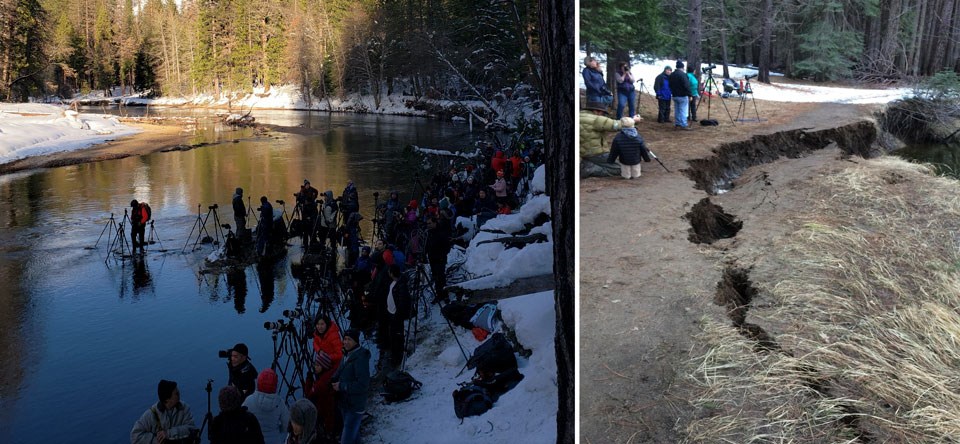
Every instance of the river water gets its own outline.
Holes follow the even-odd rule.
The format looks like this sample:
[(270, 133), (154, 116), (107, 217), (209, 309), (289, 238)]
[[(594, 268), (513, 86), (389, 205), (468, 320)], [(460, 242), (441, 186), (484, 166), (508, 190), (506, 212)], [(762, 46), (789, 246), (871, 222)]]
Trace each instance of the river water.
[[(247, 268), (241, 275), (200, 274), (204, 258), (214, 247), (204, 244), (196, 251), (181, 252), (197, 219), (198, 204), (203, 215), (216, 202), (224, 223), (232, 223), (231, 196), (238, 185), (255, 201), (261, 195), (290, 202), (305, 177), (322, 192), (330, 188), (339, 197), (348, 179), (354, 180), (360, 192), (361, 213), (371, 219), (375, 190), (383, 197), (394, 188), (406, 199), (413, 192), (412, 168), (400, 153), (408, 143), (427, 147), (461, 148), (473, 144), (466, 125), (439, 122), (420, 118), (287, 112), (257, 112), (258, 121), (319, 129), (320, 135), (252, 138), (250, 131), (216, 132), (213, 125), (201, 125), (195, 141), (233, 140), (188, 151), (164, 153), (0, 176), (0, 443), (128, 443), (130, 429), (142, 413), (157, 400), (156, 387), (160, 378), (178, 381), (183, 401), (190, 405), (199, 427), (207, 407), (206, 381), (213, 378), (213, 412), (217, 412), (217, 391), (228, 382), (225, 362), (216, 352), (242, 341), (249, 346), (251, 360), (260, 371), (272, 361), (272, 339), (262, 324), (279, 318), (296, 303), (296, 285), (290, 274), (290, 262), (299, 260), (299, 240), (291, 240), (288, 257), (271, 269)], [(106, 251), (106, 236), (95, 245), (112, 212), (120, 217), (132, 198), (150, 203), (160, 244), (151, 245), (143, 261), (120, 260)], [(370, 225), (364, 225), (364, 233), (369, 239)]]

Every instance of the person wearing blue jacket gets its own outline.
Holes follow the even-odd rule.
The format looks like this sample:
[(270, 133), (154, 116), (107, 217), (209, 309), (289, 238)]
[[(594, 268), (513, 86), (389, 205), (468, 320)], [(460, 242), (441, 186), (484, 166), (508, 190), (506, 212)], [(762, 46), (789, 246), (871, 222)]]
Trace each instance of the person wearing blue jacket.
[(657, 123), (663, 123), (670, 121), (671, 92), (669, 84), (669, 78), (672, 72), (672, 67), (666, 66), (661, 74), (660, 74), (655, 78), (654, 87), (654, 91), (658, 100), (658, 114)]
[(603, 73), (599, 68), (599, 62), (593, 57), (588, 56), (584, 60), (585, 67), (582, 72), (582, 74), (586, 88), (587, 102), (599, 102), (608, 105), (612, 102), (612, 94), (607, 87), (606, 82), (603, 77)]

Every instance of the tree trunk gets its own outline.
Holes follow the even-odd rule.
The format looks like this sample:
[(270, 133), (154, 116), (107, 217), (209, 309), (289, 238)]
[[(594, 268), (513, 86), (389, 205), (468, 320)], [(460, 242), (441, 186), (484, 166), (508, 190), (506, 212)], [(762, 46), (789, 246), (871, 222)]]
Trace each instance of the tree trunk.
[(773, 7), (772, 0), (765, 0), (762, 14), (760, 50), (758, 67), (759, 69), (759, 82), (770, 84), (769, 74), (771, 61), (771, 45), (773, 22)]
[(606, 81), (608, 89), (612, 92), (614, 101), (613, 104), (614, 107), (618, 106), (619, 96), (615, 93), (617, 92), (616, 77), (615, 77), (617, 65), (623, 61), (630, 62), (630, 55), (628, 51), (620, 49), (607, 51), (607, 58)]
[(918, 13), (915, 28), (915, 34), (912, 46), (912, 53), (910, 65), (910, 71), (913, 76), (917, 76), (920, 72), (921, 54), (921, 43), (923, 42), (923, 38), (926, 10), (926, 1), (919, 0), (920, 13)]
[(687, 71), (690, 73), (697, 73), (701, 65), (702, 24), (702, 0), (689, 0), (690, 14), (687, 33), (688, 38), (687, 47)]
[(551, 218), (553, 222), (556, 329), (555, 345), (559, 402), (557, 416), (557, 442), (565, 444), (575, 441), (575, 406), (574, 377), (576, 368), (574, 334), (575, 317), (574, 302), (574, 268), (576, 251), (574, 241), (574, 183), (573, 179), (574, 159), (574, 96), (568, 92), (574, 89), (573, 67), (575, 63), (574, 1), (564, 0), (559, 2), (540, 1), (539, 5), (544, 95), (544, 145), (547, 152), (547, 190), (551, 198)]
[[(952, 33), (944, 35), (938, 33), (936, 46), (932, 56), (931, 63), (928, 72), (929, 75), (933, 75), (947, 67), (945, 65), (947, 45), (947, 40)], [(954, 5), (954, 0), (944, 1), (938, 17), (936, 28), (941, 32), (947, 32), (950, 28), (950, 21)]]
[(721, 52), (721, 59), (723, 70), (723, 78), (730, 78), (729, 67), (729, 56), (727, 48), (727, 36), (726, 32), (729, 25), (727, 19), (725, 2), (721, 0), (720, 4), (721, 18), (720, 42)]

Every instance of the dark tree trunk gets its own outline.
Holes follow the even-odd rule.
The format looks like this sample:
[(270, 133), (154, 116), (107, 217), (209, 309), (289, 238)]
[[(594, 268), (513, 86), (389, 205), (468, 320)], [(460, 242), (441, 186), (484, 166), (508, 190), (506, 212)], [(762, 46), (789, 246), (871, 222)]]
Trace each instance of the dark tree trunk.
[(721, 51), (721, 59), (723, 70), (723, 78), (730, 78), (729, 67), (729, 57), (727, 47), (727, 36), (726, 31), (729, 25), (727, 19), (725, 2), (721, 0), (720, 4), (721, 18), (720, 43)]
[(947, 51), (947, 40), (952, 33), (952, 31), (946, 35), (940, 34), (950, 30), (951, 17), (954, 4), (953, 0), (944, 0), (937, 22), (937, 26), (933, 29), (938, 29), (937, 43), (933, 53), (932, 60), (928, 71), (928, 75), (932, 75), (946, 68), (945, 63)]
[(690, 11), (690, 15), (687, 32), (688, 36), (687, 51), (688, 72), (693, 73), (698, 72), (701, 65), (702, 20), (702, 0), (689, 0)]
[(765, 83), (770, 83), (769, 75), (771, 60), (771, 45), (773, 26), (773, 7), (772, 0), (765, 0), (762, 14), (760, 50), (758, 67), (759, 69), (759, 81)]
[(574, 183), (573, 178), (574, 160), (574, 97), (570, 93), (574, 88), (573, 70), (575, 53), (574, 4), (573, 0), (563, 0), (559, 2), (539, 2), (544, 94), (543, 99), (544, 145), (547, 151), (547, 191), (551, 197), (551, 217), (553, 225), (556, 326), (555, 348), (558, 374), (557, 442), (565, 444), (575, 441), (575, 358), (574, 268), (576, 251), (574, 241)]

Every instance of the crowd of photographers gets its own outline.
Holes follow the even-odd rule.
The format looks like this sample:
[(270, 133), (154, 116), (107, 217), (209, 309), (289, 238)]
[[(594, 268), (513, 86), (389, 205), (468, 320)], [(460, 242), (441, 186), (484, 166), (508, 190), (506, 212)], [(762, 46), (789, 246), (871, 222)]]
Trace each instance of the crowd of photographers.
[[(478, 227), (498, 214), (508, 214), (519, 206), (537, 167), (543, 160), (542, 149), (527, 149), (520, 141), (510, 153), (485, 146), (484, 155), (454, 167), (453, 161), (438, 170), (426, 185), (416, 179), (415, 196), (404, 205), (398, 192), (392, 191), (384, 202), (377, 202), (372, 247), (361, 237), (359, 194), (352, 180), (336, 200), (331, 190), (321, 194), (306, 179), (295, 196), (297, 200), (291, 229), (301, 240), (305, 252), (327, 252), (324, 257), (344, 256), (337, 276), (351, 291), (348, 303), (350, 328), (344, 331), (325, 310), (320, 310), (301, 346), (310, 358), (299, 399), (289, 406), (279, 392), (285, 378), (276, 373), (278, 359), (274, 355), (274, 366), (258, 373), (250, 359), (248, 347), (242, 343), (219, 353), (227, 362), (229, 381), (217, 394), (219, 413), (214, 417), (209, 411), (199, 429), (189, 407), (181, 402), (176, 382), (161, 380), (157, 386), (158, 402), (146, 410), (131, 430), (131, 444), (198, 442), (205, 426), (210, 443), (269, 443), (274, 444), (359, 443), (360, 425), (369, 395), (371, 351), (360, 345), (362, 336), (375, 338), (381, 360), (378, 369), (401, 368), (405, 355), (405, 322), (416, 315), (416, 303), (426, 282), (410, 283), (406, 270), (429, 264), (434, 304), (447, 301), (446, 274), (448, 252), (465, 230), (454, 226), (458, 217), (474, 218)], [(261, 196), (255, 243), (258, 256), (264, 256), (276, 224), (284, 224), (282, 216), (277, 218), (268, 197)], [(253, 242), (253, 233), (246, 228), (248, 211), (243, 201), (243, 189), (237, 188), (232, 200), (237, 239)], [(415, 280), (427, 275), (416, 272)], [(208, 397), (213, 389), (208, 382)]]

